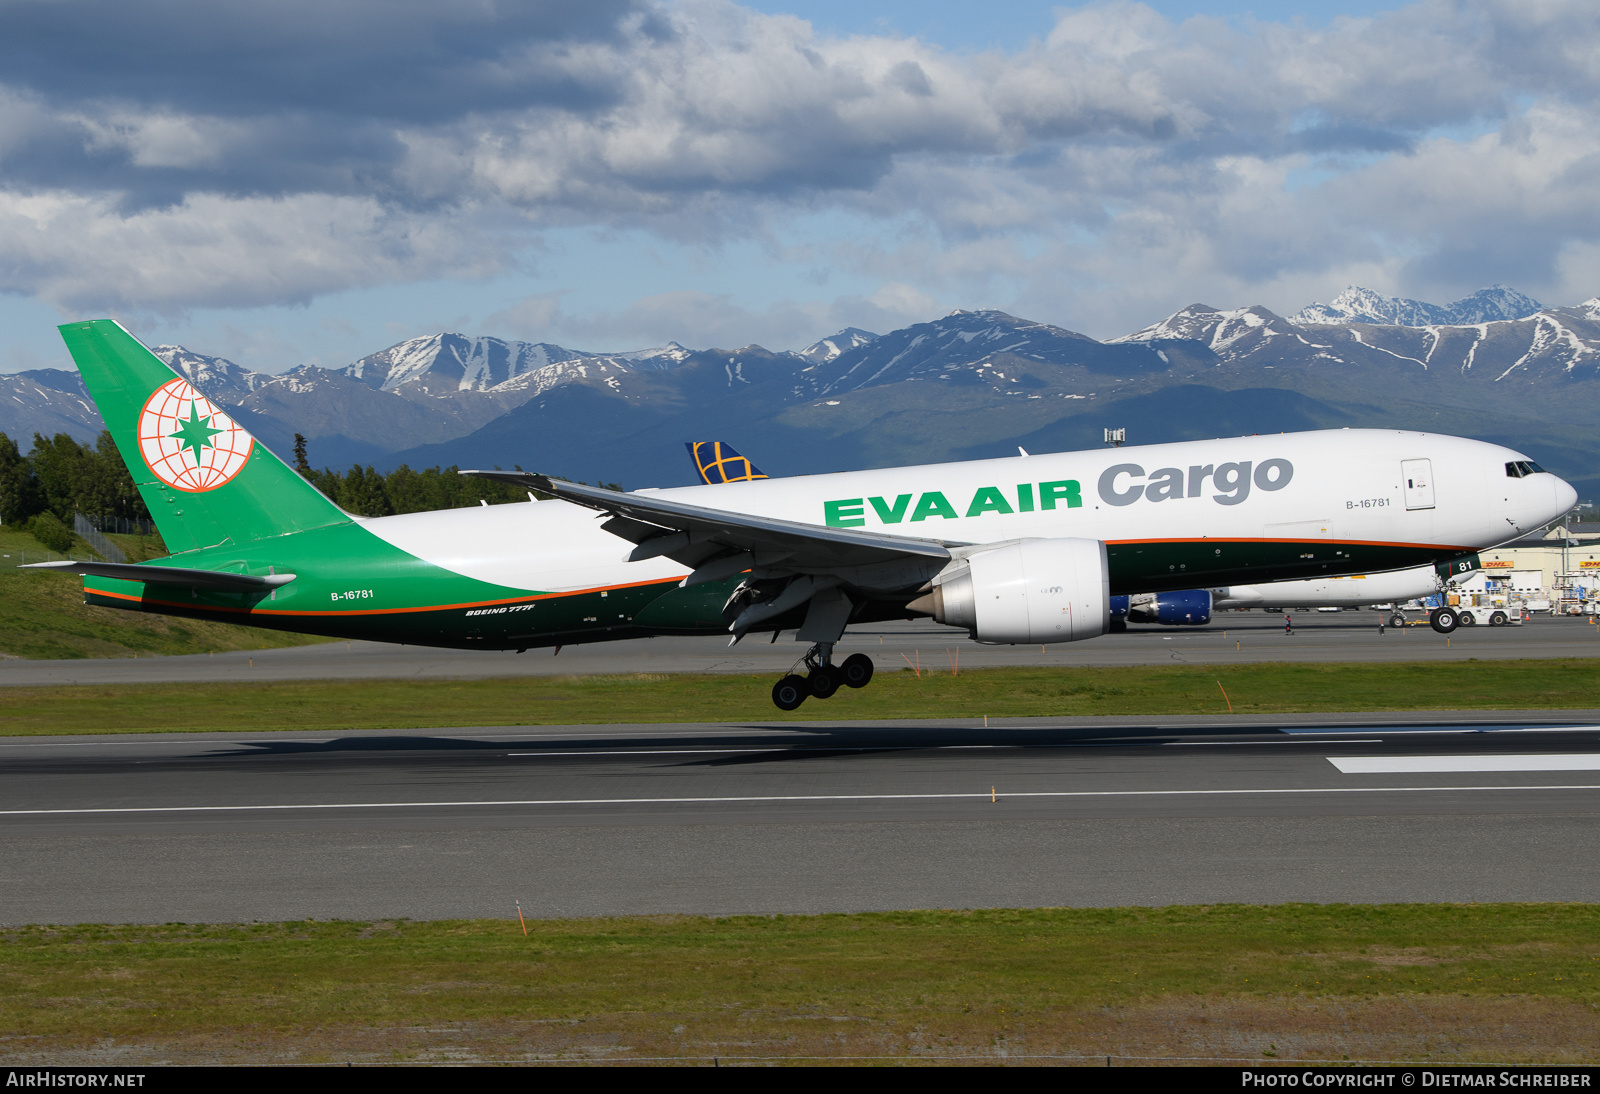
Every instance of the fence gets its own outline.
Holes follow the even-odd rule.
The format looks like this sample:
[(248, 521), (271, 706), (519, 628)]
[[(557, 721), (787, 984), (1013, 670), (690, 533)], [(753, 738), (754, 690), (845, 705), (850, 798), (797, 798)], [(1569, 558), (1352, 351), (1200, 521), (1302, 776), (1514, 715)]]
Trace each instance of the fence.
[(118, 517), (85, 518), (94, 528), (103, 533), (149, 535), (154, 534), (154, 524), (147, 520)]
[(74, 511), (74, 531), (86, 541), (109, 563), (126, 563), (126, 557), (123, 551), (113, 543), (84, 515)]

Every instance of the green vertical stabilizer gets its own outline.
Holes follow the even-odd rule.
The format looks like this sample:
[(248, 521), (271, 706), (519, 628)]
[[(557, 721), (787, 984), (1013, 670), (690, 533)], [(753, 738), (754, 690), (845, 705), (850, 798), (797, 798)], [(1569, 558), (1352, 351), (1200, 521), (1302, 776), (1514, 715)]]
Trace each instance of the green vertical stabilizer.
[(349, 521), (350, 517), (229, 418), (223, 408), (195, 402), (186, 381), (113, 320), (97, 320), (62, 325), (60, 332), (166, 544), (174, 553), (229, 543), (244, 543)]

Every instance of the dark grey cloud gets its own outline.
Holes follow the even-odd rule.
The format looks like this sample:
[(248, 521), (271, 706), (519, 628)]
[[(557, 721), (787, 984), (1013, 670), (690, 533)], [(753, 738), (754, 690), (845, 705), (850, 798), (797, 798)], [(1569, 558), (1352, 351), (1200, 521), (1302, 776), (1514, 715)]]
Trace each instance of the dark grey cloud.
[[(1527, 263), (1527, 252), (1600, 236), (1582, 200), (1593, 129), (1576, 123), (1600, 97), (1600, 9), (1583, 0), (1434, 0), (1331, 26), (1172, 24), (1144, 6), (1116, 1), (1063, 10), (1051, 35), (1014, 54), (958, 55), (892, 36), (820, 39), (796, 19), (755, 15), (725, 0), (439, 3), (435, 0), (261, 0), (251, 5), (179, 0), (0, 0), (0, 287), (79, 305), (271, 304), (358, 285), (506, 269), (523, 234), (559, 224), (644, 228), (678, 240), (770, 239), (775, 219), (830, 208), (918, 226), (898, 251), (838, 241), (834, 253), (895, 283), (945, 284), (976, 292), (1002, 280), (1131, 286), (1129, 300), (1182, 278), (1248, 286), (1322, 276), (1358, 281), (1366, 267), (1432, 278), (1453, 261)], [(1464, 224), (1495, 217), (1494, 243), (1461, 244)]]
[(133, 103), (146, 108), (232, 117), (296, 113), (327, 116), (349, 114), (393, 122), (437, 122), (466, 112), (517, 109), (536, 103), (590, 106), (608, 100), (609, 89), (566, 61), (572, 46), (616, 42), (628, 35), (668, 36), (671, 27), (642, 0), (261, 0), (252, 3), (203, 0), (3, 0), (0, 4), (0, 71), (6, 83), (58, 104)]

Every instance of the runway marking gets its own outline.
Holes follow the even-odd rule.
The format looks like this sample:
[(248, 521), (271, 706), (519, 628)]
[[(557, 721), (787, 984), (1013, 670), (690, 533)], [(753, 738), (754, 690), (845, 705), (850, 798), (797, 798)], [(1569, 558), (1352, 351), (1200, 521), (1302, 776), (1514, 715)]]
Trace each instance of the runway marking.
[(1504, 725), (1491, 723), (1482, 724), (1432, 725), (1402, 725), (1388, 726), (1370, 723), (1358, 730), (1321, 730), (1313, 728), (1279, 727), (1280, 732), (1293, 735), (1332, 734), (1343, 732), (1369, 732), (1454, 734), (1477, 733), (1518, 733), (1543, 732), (1556, 733), (1593, 732), (1600, 731), (1600, 725), (1587, 725), (1577, 726), (1525, 724)]
[[(1037, 732), (1060, 731), (1083, 733), (1110, 731), (1114, 734), (1093, 741), (1116, 740), (1132, 731), (1204, 731), (1216, 735), (1255, 731), (1272, 731), (1296, 737), (1319, 736), (1340, 737), (1357, 732), (1395, 734), (1544, 733), (1600, 733), (1600, 725), (1477, 724), (1415, 725), (1364, 722), (1332, 723), (1302, 727), (1260, 722), (1095, 723), (1079, 725), (950, 725), (941, 720), (932, 725), (909, 725), (907, 729), (959, 730), (981, 729)], [(32, 737), (16, 737), (0, 740), (0, 749), (35, 748), (219, 746), (244, 747), (267, 743), (320, 744), (411, 735), (404, 731), (360, 730), (335, 738), (305, 738), (266, 729), (260, 733), (234, 739), (196, 738), (181, 732), (117, 735), (89, 741), (66, 741)], [(473, 742), (535, 737), (555, 729), (580, 731), (563, 733), (568, 737), (581, 737), (583, 727), (530, 726), (511, 732), (472, 734), (410, 731), (419, 739)], [(1075, 747), (1071, 745), (889, 745), (861, 748), (862, 752), (898, 749), (1041, 749)], [(746, 732), (740, 723), (665, 723), (630, 726), (642, 733), (686, 725), (704, 726), (703, 734)], [(793, 731), (835, 730), (841, 723), (793, 723)], [(833, 751), (846, 751), (850, 746), (808, 746)], [(1270, 737), (1250, 742), (1192, 742), (1196, 743), (1271, 743)], [(761, 751), (765, 750), (710, 750), (705, 751)], [(1369, 743), (1342, 740), (1338, 743)]]
[[(307, 810), (616, 805), (657, 804), (721, 804), (803, 802), (991, 799), (991, 792), (955, 793), (798, 795), (703, 797), (416, 802), (333, 803), (239, 805), (116, 807), (2, 810), (0, 816), (136, 814), (167, 812), (241, 812)], [(1278, 795), (1498, 791), (1600, 790), (1600, 784), (1572, 785), (1545, 785), (1511, 786), (1485, 785), (1463, 786), (1356, 787), (1116, 791), (1057, 791), (1000, 793), (999, 799), (1034, 798), (1079, 798)]]
[(1600, 771), (1600, 754), (1532, 754), (1510, 755), (1493, 755), (1408, 756), (1390, 757), (1328, 757), (1329, 762), (1346, 774), (1455, 772)]
[[(803, 751), (807, 749), (778, 747), (768, 748), (690, 749), (666, 750), (598, 750), (563, 752), (552, 752), (544, 751), (507, 753), (508, 757), (592, 757), (643, 755), (726, 754), (795, 751)], [(841, 749), (830, 749), (826, 751), (861, 751), (868, 750), (863, 748)]]

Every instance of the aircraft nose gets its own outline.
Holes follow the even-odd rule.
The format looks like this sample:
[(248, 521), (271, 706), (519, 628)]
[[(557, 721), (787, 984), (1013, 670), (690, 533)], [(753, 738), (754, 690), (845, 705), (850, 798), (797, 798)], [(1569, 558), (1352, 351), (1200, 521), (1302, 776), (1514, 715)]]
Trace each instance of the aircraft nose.
[(1568, 512), (1577, 504), (1578, 496), (1574, 486), (1556, 476), (1551, 476), (1554, 480), (1554, 494), (1555, 516), (1559, 516)]

